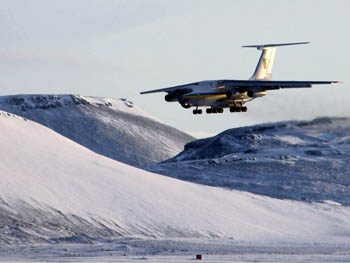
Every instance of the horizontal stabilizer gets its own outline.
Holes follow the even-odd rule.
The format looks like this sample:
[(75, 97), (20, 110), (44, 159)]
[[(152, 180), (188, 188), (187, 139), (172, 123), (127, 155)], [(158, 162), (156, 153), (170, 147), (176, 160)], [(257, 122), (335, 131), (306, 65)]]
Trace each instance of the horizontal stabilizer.
[(281, 46), (296, 45), (304, 44), (308, 44), (311, 42), (296, 42), (292, 43), (288, 43), (272, 44), (255, 45), (246, 45), (241, 47), (254, 48), (256, 48), (260, 50), (261, 49), (271, 47), (277, 47)]

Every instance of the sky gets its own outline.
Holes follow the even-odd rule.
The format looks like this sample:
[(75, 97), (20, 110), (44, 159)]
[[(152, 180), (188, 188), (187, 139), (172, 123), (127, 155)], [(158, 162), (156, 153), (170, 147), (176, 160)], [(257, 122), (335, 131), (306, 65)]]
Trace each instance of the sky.
[[(200, 0), (146, 0), (63, 0), (57, 1), (35, 0), (0, 0), (0, 95), (23, 94), (76, 94), (100, 97), (125, 98), (163, 122), (199, 137), (211, 136), (230, 128), (286, 120), (304, 120), (324, 116), (350, 116), (350, 89), (346, 86), (350, 81), (348, 70), (350, 59), (350, 37), (348, 33), (350, 2), (345, 0), (330, 1), (294, 1), (266, 0), (262, 1)], [(163, 88), (202, 80), (229, 79), (248, 79), (254, 71), (260, 52), (254, 49), (242, 49), (241, 45), (272, 43), (311, 41), (309, 45), (282, 47), (278, 49), (273, 69), (273, 80), (339, 80), (344, 84), (328, 86), (318, 86), (311, 89), (295, 89), (271, 91), (264, 97), (246, 104), (248, 113), (234, 113), (193, 115), (191, 109), (184, 109), (177, 103), (165, 103), (164, 93), (140, 95), (141, 91)]]

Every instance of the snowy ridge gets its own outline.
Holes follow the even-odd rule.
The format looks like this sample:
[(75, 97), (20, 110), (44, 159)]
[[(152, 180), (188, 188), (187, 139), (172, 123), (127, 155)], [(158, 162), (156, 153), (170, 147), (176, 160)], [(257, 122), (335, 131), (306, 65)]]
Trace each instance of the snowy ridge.
[(119, 111), (124, 112), (130, 114), (141, 116), (158, 122), (162, 122), (153, 116), (145, 112), (136, 106), (135, 106), (133, 102), (124, 98), (117, 99), (111, 98), (107, 98), (93, 97), (74, 95), (73, 98), (80, 98), (86, 101), (90, 104), (101, 107), (107, 106), (116, 111)]
[(132, 102), (125, 99), (115, 99), (107, 98), (85, 97), (77, 95), (22, 95), (6, 96), (0, 97), (0, 109), (19, 115), (42, 124), (94, 151), (95, 152), (125, 163), (140, 167), (152, 163), (162, 161), (174, 156), (183, 149), (184, 144), (194, 139), (194, 138), (180, 131), (161, 123), (135, 106)]
[(77, 95), (61, 95), (39, 94), (32, 94), (30, 95), (19, 95), (5, 96), (1, 97), (1, 101), (3, 104), (14, 105), (22, 111), (37, 109), (44, 109), (57, 108), (66, 106), (79, 105), (88, 105), (90, 104), (99, 107), (108, 107), (113, 109), (113, 110), (126, 112), (130, 114), (137, 115), (152, 119), (158, 121), (152, 116), (144, 112), (133, 104), (134, 103), (124, 98), (117, 99), (109, 98), (90, 97)]
[(185, 150), (175, 157), (161, 164), (150, 166), (149, 170), (177, 178), (203, 184), (247, 191), (254, 193), (266, 195), (273, 197), (309, 201), (316, 201), (331, 200), (350, 206), (350, 118), (320, 118), (312, 121), (301, 121), (283, 122), (231, 129), (223, 132), (214, 137), (193, 141), (185, 146)]
[(154, 174), (132, 167), (99, 155), (41, 125), (5, 112), (0, 112), (0, 182), (0, 244), (5, 244), (78, 242), (86, 243), (123, 236), (149, 238), (221, 238), (240, 241), (289, 242), (349, 242), (348, 234), (350, 230), (350, 208), (332, 204), (309, 204), (300, 202), (280, 200), (252, 194), (193, 184)]

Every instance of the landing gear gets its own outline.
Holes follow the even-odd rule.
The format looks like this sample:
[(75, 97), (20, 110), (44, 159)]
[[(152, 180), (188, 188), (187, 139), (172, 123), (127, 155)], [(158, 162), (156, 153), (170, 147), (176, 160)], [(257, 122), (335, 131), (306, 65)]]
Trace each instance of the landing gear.
[(194, 115), (198, 114), (202, 114), (202, 110), (200, 109), (197, 109), (193, 110), (193, 112)]
[[(230, 107), (230, 112), (247, 112), (247, 107), (243, 106), (238, 104), (238, 105)], [(206, 111), (207, 114), (211, 114), (222, 113), (224, 112), (224, 109), (222, 108), (207, 108)], [(197, 108), (193, 110), (193, 114), (195, 115), (198, 114), (202, 114), (202, 110)]]
[(233, 106), (235, 107), (230, 107), (230, 112), (247, 112), (248, 108), (244, 106)]
[(206, 111), (207, 114), (216, 113), (223, 113), (224, 109), (223, 111), (223, 108), (207, 108)]

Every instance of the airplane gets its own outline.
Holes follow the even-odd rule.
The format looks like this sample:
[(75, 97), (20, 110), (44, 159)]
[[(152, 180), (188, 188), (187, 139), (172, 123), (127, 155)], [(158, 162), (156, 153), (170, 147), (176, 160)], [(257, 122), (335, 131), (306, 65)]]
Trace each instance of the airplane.
[(179, 102), (182, 107), (187, 109), (195, 106), (192, 114), (202, 114), (202, 110), (198, 107), (206, 107), (206, 114), (217, 113), (223, 113), (224, 108), (229, 108), (230, 112), (247, 112), (247, 108), (244, 104), (258, 98), (265, 96), (268, 90), (275, 90), (289, 88), (310, 88), (314, 85), (341, 83), (338, 81), (285, 81), (271, 80), (272, 74), (272, 68), (275, 57), (277, 47), (293, 45), (307, 44), (311, 42), (298, 42), (294, 43), (269, 44), (257, 45), (246, 45), (241, 47), (248, 48), (257, 48), (257, 50), (261, 50), (261, 54), (255, 70), (252, 76), (247, 80), (231, 80), (227, 79), (215, 80), (206, 80), (177, 86), (141, 92), (140, 94), (145, 94), (161, 92), (166, 92), (165, 99), (168, 102)]

